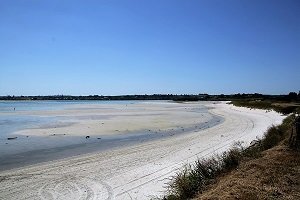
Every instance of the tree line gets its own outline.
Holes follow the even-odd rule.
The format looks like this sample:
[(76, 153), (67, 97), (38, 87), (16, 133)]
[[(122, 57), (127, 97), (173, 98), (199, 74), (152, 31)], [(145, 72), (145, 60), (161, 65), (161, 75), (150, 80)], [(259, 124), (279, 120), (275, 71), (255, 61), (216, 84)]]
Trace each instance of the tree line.
[(155, 94), (147, 95), (149, 94), (139, 95), (120, 95), (114, 96), (92, 95), (84, 96), (62, 95), (57, 95), (35, 96), (9, 96), (11, 95), (4, 96), (0, 96), (0, 100), (63, 100), (122, 100), (161, 100), (184, 101), (221, 101), (244, 100), (268, 100), (272, 101), (293, 102), (300, 102), (300, 90), (298, 93), (294, 92), (291, 92), (287, 94), (279, 95), (270, 95), (255, 93), (245, 94), (247, 93), (227, 94), (210, 95), (208, 94)]

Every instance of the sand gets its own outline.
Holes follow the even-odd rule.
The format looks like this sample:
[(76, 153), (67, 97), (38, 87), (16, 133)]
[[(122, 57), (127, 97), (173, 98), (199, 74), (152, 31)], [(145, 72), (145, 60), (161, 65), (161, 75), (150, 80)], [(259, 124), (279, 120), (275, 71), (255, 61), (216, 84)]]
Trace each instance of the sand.
[(16, 135), (37, 136), (47, 136), (51, 134), (73, 136), (84, 136), (88, 135), (93, 136), (110, 135), (123, 133), (126, 134), (130, 132), (146, 131), (150, 130), (154, 131), (163, 130), (169, 130), (207, 121), (211, 116), (205, 113), (201, 113), (197, 112), (197, 105), (189, 105), (166, 102), (140, 102), (135, 104), (97, 104), (79, 105), (68, 107), (68, 109), (47, 111), (22, 111), (16, 114), (29, 115), (43, 117), (55, 117), (59, 119), (58, 123), (54, 123), (32, 129), (27, 129), (15, 132)]
[[(0, 137), (0, 171), (17, 166), (18, 167), (39, 162), (96, 151), (124, 145), (157, 139), (171, 135), (180, 134), (221, 123), (222, 118), (215, 116), (208, 112), (206, 108), (198, 104), (189, 104), (189, 105), (163, 101), (140, 101), (132, 102), (106, 104), (104, 103), (74, 104), (61, 108), (53, 110), (33, 110), (9, 112), (1, 112), (0, 117), (4, 118), (10, 115), (16, 118), (25, 116), (30, 118), (29, 125), (24, 129), (10, 133), (7, 137), (18, 137), (18, 140), (9, 141), (4, 137)], [(64, 155), (58, 153), (63, 149)], [(42, 152), (46, 155), (41, 157)], [(29, 123), (25, 120), (23, 124)], [(85, 136), (89, 136), (88, 140)]]
[[(0, 172), (0, 199), (150, 199), (154, 197), (159, 197), (165, 193), (167, 184), (172, 176), (186, 164), (193, 162), (198, 158), (200, 158), (221, 152), (227, 149), (236, 141), (244, 141), (244, 145), (249, 145), (250, 142), (257, 137), (261, 137), (266, 129), (273, 124), (279, 124), (284, 117), (277, 113), (260, 110), (252, 110), (245, 108), (240, 108), (229, 105), (223, 102), (217, 104), (208, 102), (204, 105), (213, 108), (208, 111), (224, 118), (223, 122), (215, 126), (202, 130), (193, 131), (187, 134), (183, 134), (176, 136), (129, 146), (122, 148), (95, 153), (88, 154), (40, 164), (23, 168)], [(154, 115), (153, 120), (156, 121), (157, 108), (161, 106), (166, 107), (166, 104), (152, 104), (148, 105), (137, 105), (146, 108)], [(180, 104), (170, 104), (170, 109), (184, 109), (195, 108), (198, 103)], [(149, 126), (153, 126), (153, 121), (145, 120), (149, 122), (143, 126), (132, 124), (131, 129), (143, 129)], [(188, 123), (183, 115), (182, 118), (178, 112), (178, 116), (170, 119), (180, 120), (184, 124)], [(143, 123), (143, 116), (131, 116), (139, 118)], [(166, 122), (165, 128), (173, 127)], [(120, 125), (119, 129), (126, 128), (126, 126)], [(39, 130), (33, 134), (40, 134)], [(161, 113), (157, 116), (162, 116), (165, 114)], [(130, 115), (126, 117), (130, 120)]]

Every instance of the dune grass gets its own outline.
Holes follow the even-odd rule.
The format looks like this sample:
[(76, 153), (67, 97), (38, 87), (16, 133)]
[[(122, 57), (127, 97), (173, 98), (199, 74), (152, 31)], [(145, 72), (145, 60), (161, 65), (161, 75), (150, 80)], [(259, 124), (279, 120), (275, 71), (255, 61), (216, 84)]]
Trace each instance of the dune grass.
[(291, 150), (287, 145), (280, 143), (274, 147), (263, 152), (261, 157), (243, 161), (239, 164), (238, 168), (218, 178), (216, 184), (212, 184), (207, 190), (200, 194), (196, 195), (195, 200), (210, 200), (215, 199), (230, 200), (234, 199), (247, 200), (270, 199), (300, 199), (300, 151)]
[(300, 105), (298, 101), (298, 103), (292, 102), (286, 103), (288, 102), (282, 102), (267, 100), (235, 100), (229, 103), (232, 104), (236, 106), (243, 107), (251, 108), (256, 109), (273, 110), (275, 111), (286, 115), (292, 113), (300, 113)]
[(235, 147), (230, 150), (224, 153), (220, 156), (214, 156), (210, 158), (196, 161), (194, 165), (190, 165), (185, 167), (182, 171), (176, 174), (173, 178), (169, 186), (169, 195), (164, 198), (168, 200), (189, 199), (193, 197), (198, 193), (204, 191), (208, 185), (212, 184), (217, 176), (221, 174), (237, 167), (242, 157), (241, 150), (240, 148)]
[(236, 143), (231, 149), (225, 152), (221, 155), (216, 155), (206, 159), (202, 159), (197, 161), (192, 165), (188, 165), (181, 171), (176, 174), (171, 180), (168, 186), (168, 195), (163, 198), (166, 200), (179, 200), (190, 199), (203, 192), (210, 186), (216, 182), (217, 178), (225, 174), (238, 167), (242, 160), (249, 160), (261, 157), (262, 152), (275, 146), (284, 140), (288, 138), (295, 119), (295, 115), (291, 115), (284, 119), (281, 125), (275, 126), (270, 127), (264, 135), (262, 139), (258, 140), (255, 144), (249, 147), (245, 148), (241, 145), (241, 142)]

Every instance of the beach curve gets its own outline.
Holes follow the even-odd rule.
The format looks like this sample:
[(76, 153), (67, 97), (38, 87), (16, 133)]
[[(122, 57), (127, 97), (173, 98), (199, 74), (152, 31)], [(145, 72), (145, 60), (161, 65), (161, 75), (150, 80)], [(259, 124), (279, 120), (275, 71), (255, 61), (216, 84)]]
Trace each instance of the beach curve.
[(149, 142), (109, 151), (80, 156), (23, 168), (5, 171), (0, 173), (0, 184), (1, 190), (0, 199), (68, 199), (68, 197), (81, 197), (85, 199), (148, 199), (163, 195), (166, 190), (166, 184), (171, 176), (175, 174), (177, 170), (186, 164), (194, 161), (198, 158), (221, 152), (227, 149), (232, 145), (234, 141), (244, 141), (246, 145), (258, 136), (261, 137), (265, 130), (273, 124), (279, 124), (284, 117), (274, 112), (266, 112), (262, 110), (252, 110), (245, 108), (234, 107), (223, 102), (221, 103), (210, 103), (206, 105), (211, 107), (210, 111), (212, 114), (221, 116), (225, 119), (223, 123), (204, 130), (195, 131), (191, 133)]

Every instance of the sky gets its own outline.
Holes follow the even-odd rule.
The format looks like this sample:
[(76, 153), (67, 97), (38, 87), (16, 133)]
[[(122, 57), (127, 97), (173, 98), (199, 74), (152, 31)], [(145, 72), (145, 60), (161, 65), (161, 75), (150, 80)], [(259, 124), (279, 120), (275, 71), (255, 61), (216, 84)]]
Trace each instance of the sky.
[(88, 95), (92, 94), (105, 95), (140, 94), (196, 94), (200, 93), (219, 94), (246, 93), (285, 94), (291, 91), (299, 92), (300, 88), (300, 0), (128, 0), (0, 0), (0, 95)]

